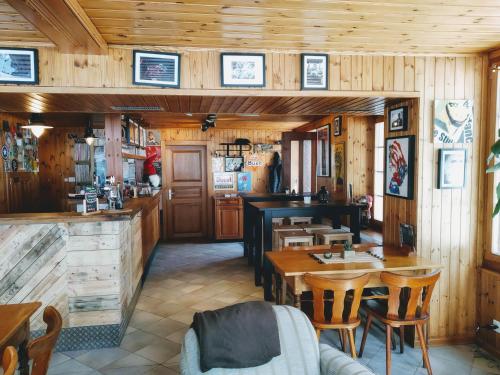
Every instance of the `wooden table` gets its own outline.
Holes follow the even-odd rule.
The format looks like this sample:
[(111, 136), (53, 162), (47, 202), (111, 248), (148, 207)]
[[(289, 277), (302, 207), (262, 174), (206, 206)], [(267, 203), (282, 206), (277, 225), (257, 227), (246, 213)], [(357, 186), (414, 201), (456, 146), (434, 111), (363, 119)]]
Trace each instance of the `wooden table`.
[(408, 256), (404, 250), (398, 247), (390, 246), (380, 246), (371, 248), (370, 251), (384, 258), (383, 261), (373, 257), (373, 262), (367, 263), (350, 263), (322, 264), (309, 255), (311, 253), (323, 253), (330, 246), (320, 245), (319, 246), (305, 247), (307, 250), (280, 251), (278, 252), (267, 252), (266, 256), (274, 267), (276, 273), (280, 275), (282, 280), (286, 279), (293, 292), (294, 298), (294, 305), (300, 308), (300, 295), (305, 291), (310, 290), (303, 281), (303, 275), (307, 273), (328, 277), (340, 277), (353, 276), (365, 273), (369, 273), (373, 275), (366, 287), (376, 287), (383, 286), (380, 281), (379, 277), (379, 273), (383, 271), (396, 272), (402, 273), (407, 272), (415, 273), (434, 270), (442, 268), (442, 265), (434, 263), (421, 257), (415, 256)]
[(29, 360), (27, 350), (27, 345), (30, 338), (30, 318), (41, 306), (41, 302), (32, 302), (34, 303), (16, 304), (0, 305), (0, 352), (2, 356), (6, 346), (13, 346), (18, 348), (19, 362), (19, 371), (21, 375), (29, 375)]
[(359, 243), (360, 239), (360, 207), (345, 201), (332, 201), (324, 204), (313, 201), (310, 205), (303, 202), (277, 201), (272, 201), (268, 202), (257, 202), (249, 203), (247, 208), (248, 212), (244, 218), (250, 222), (245, 224), (251, 226), (254, 239), (253, 243), (255, 278), (255, 285), (262, 285), (262, 273), (264, 280), (264, 298), (268, 301), (272, 300), (272, 266), (263, 255), (264, 253), (272, 250), (272, 217), (278, 217), (305, 216), (315, 217), (314, 222), (320, 222), (322, 218), (329, 218), (332, 222), (333, 228), (341, 228), (341, 215), (348, 215), (350, 220), (350, 230), (353, 234), (353, 243)]

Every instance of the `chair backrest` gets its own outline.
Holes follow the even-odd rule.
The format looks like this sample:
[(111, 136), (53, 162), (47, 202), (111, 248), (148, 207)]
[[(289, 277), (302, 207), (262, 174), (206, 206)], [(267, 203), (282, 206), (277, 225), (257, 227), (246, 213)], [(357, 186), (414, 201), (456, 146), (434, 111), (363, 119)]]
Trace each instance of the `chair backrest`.
[(59, 312), (53, 306), (49, 306), (44, 310), (43, 319), (47, 325), (46, 334), (32, 341), (28, 345), (28, 355), (31, 360), (33, 360), (31, 375), (46, 375), (47, 373), (52, 353), (61, 331), (62, 325), (62, 318)]
[[(399, 320), (399, 319), (410, 320), (415, 319), (418, 307), (420, 307), (420, 316), (424, 316), (428, 314), (431, 297), (434, 287), (440, 276), (440, 271), (436, 271), (430, 274), (415, 276), (409, 276), (386, 272), (381, 272), (380, 277), (381, 281), (387, 285), (389, 290), (387, 318)], [(403, 288), (409, 288), (409, 297), (402, 300), (401, 295)], [(419, 301), (422, 304), (419, 306)]]
[[(369, 282), (370, 274), (364, 274), (360, 276), (348, 279), (333, 279), (315, 276), (310, 274), (304, 274), (304, 282), (311, 288), (313, 295), (313, 321), (320, 323), (330, 323), (335, 324), (344, 323), (351, 323), (358, 320), (358, 311), (364, 286)], [(333, 291), (332, 312), (330, 322), (326, 322), (325, 311), (325, 302), (330, 300), (325, 298), (325, 291)], [(344, 311), (347, 292), (353, 290), (352, 300), (349, 304), (351, 309), (344, 322)]]
[(15, 373), (18, 362), (18, 356), (17, 352), (15, 348), (11, 346), (7, 346), (4, 351), (2, 360), (3, 374), (6, 375), (14, 375)]

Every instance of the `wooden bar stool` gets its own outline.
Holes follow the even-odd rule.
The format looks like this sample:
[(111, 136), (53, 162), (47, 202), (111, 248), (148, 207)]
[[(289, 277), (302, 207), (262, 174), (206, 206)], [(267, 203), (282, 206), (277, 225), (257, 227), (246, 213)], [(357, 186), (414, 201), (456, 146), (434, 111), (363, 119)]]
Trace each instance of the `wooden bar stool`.
[(295, 246), (313, 246), (314, 238), (314, 234), (308, 233), (302, 230), (300, 231), (288, 231), (280, 233), (279, 237), (280, 239), (280, 249), (290, 246), (292, 244)]
[(277, 218), (272, 218), (272, 224), (273, 228), (278, 226), (283, 225), (284, 221), (284, 218), (276, 217)]
[(313, 217), (305, 217), (293, 216), (288, 218), (290, 223), (290, 225), (303, 224), (311, 224), (313, 219)]
[(313, 224), (299, 224), (300, 227), (304, 230), (309, 233), (313, 233), (322, 230), (332, 230), (332, 227), (328, 225), (324, 224), (317, 224), (311, 223)]
[(46, 334), (32, 341), (28, 345), (28, 357), (33, 361), (31, 375), (46, 375), (49, 367), (51, 357), (61, 331), (62, 325), (62, 318), (59, 312), (53, 306), (49, 306), (44, 310), (43, 319), (47, 325)]
[[(401, 339), (404, 335), (404, 326), (415, 326), (419, 341), (421, 346), (424, 364), (428, 374), (432, 375), (428, 352), (427, 344), (423, 332), (423, 326), (429, 321), (429, 306), (433, 289), (440, 276), (440, 270), (428, 275), (414, 276), (409, 276), (386, 272), (381, 272), (380, 277), (381, 281), (387, 285), (389, 290), (389, 297), (386, 303), (383, 303), (370, 300), (366, 302), (367, 320), (363, 334), (359, 355), (362, 356), (367, 336), (373, 317), (377, 319), (386, 326), (386, 374), (391, 375), (391, 333), (393, 328), (400, 328)], [(405, 299), (399, 298), (403, 288), (407, 288), (409, 298)]]
[(15, 373), (18, 362), (18, 356), (17, 352), (15, 348), (11, 346), (9, 346), (5, 348), (3, 355), (2, 362), (3, 374), (6, 375), (14, 375)]
[(327, 229), (325, 230), (319, 230), (315, 231), (316, 241), (317, 244), (329, 244), (337, 242), (347, 242), (352, 244), (353, 233), (347, 232), (343, 230), (337, 229)]
[(354, 339), (354, 329), (360, 325), (360, 320), (358, 314), (363, 289), (370, 279), (370, 274), (364, 274), (357, 277), (346, 279), (333, 279), (320, 277), (309, 274), (304, 274), (304, 282), (311, 288), (313, 297), (313, 314), (312, 323), (316, 331), (319, 341), (321, 330), (327, 329), (334, 329), (338, 330), (343, 348), (345, 351), (346, 339), (346, 335), (348, 338), (351, 354), (354, 359), (357, 357)]
[(280, 248), (280, 241), (279, 237), (280, 233), (285, 232), (295, 231), (299, 231), (301, 230), (300, 226), (296, 225), (280, 225), (273, 228), (273, 241), (272, 250), (276, 250)]

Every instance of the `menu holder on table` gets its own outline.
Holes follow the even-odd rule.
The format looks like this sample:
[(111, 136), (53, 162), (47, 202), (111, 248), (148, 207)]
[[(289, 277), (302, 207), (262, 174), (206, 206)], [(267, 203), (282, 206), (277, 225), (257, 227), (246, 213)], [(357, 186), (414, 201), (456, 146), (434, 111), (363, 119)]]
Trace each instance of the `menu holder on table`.
[(97, 196), (97, 192), (95, 188), (93, 187), (86, 187), (85, 190), (85, 196), (83, 200), (83, 213), (84, 215), (95, 214), (99, 212), (99, 202)]

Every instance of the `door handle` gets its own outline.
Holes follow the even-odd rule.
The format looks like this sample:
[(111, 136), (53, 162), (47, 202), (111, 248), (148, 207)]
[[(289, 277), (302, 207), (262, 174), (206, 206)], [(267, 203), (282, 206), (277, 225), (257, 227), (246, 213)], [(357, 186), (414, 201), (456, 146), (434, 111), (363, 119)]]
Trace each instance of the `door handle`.
[(170, 188), (168, 191), (168, 199), (171, 200), (172, 200), (173, 195), (174, 197), (174, 193)]

